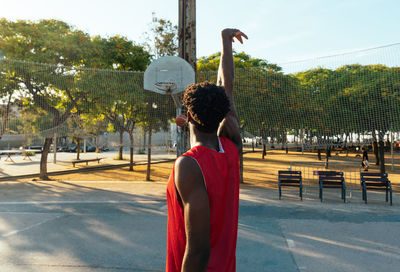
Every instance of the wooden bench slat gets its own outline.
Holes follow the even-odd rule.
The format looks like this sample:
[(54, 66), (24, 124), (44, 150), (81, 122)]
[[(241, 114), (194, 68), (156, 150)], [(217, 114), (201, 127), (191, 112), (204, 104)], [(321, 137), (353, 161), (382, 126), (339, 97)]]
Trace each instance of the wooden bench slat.
[(329, 171), (318, 171), (318, 175), (321, 176), (343, 176), (343, 172)]
[(370, 183), (366, 182), (366, 186), (368, 187), (369, 186), (373, 186), (377, 187), (382, 186), (386, 186), (390, 184), (386, 183)]
[(338, 185), (324, 185), (323, 188), (342, 188), (341, 184), (336, 184)]
[(99, 158), (97, 159), (93, 159), (81, 160), (77, 160), (71, 162), (77, 163), (84, 162), (97, 161), (102, 159), (103, 158)]
[(279, 170), (278, 173), (281, 174), (301, 174), (301, 171), (289, 171)]
[[(378, 191), (386, 191), (386, 187), (372, 187), (374, 188), (369, 188), (369, 190)], [(389, 188), (388, 189), (389, 191)]]
[(279, 175), (279, 178), (282, 179), (300, 179), (301, 177), (302, 176), (297, 176), (283, 175)]
[(325, 177), (320, 177), (319, 180), (324, 181), (331, 181), (329, 180), (336, 181), (343, 181), (344, 179), (343, 177), (329, 176)]
[(389, 180), (386, 178), (361, 178), (361, 181), (372, 181), (372, 182), (374, 181), (379, 182), (383, 182)]
[(99, 164), (101, 159), (102, 160), (104, 158), (96, 158), (94, 159), (90, 159), (80, 160), (76, 160), (72, 161), (73, 167), (75, 167), (75, 164), (80, 163), (86, 163), (87, 166), (88, 164), (88, 162), (97, 161)]
[(323, 185), (328, 184), (341, 184), (344, 182), (342, 181), (323, 181), (322, 183)]
[(361, 177), (366, 177), (370, 176), (373, 177), (386, 177), (389, 176), (385, 173), (386, 174), (378, 173), (361, 173)]
[(281, 184), (281, 186), (292, 187), (299, 187), (299, 185), (298, 184), (288, 183), (285, 183)]
[(296, 180), (280, 180), (280, 183), (300, 183), (300, 181)]

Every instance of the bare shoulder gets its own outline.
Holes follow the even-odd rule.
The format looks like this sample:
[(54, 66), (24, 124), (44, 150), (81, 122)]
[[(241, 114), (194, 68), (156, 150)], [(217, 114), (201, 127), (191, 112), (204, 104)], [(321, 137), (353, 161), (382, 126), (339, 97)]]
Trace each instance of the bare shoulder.
[(177, 159), (175, 166), (175, 184), (182, 198), (185, 198), (185, 194), (189, 194), (193, 190), (204, 188), (203, 175), (199, 165), (195, 159), (191, 157), (187, 156), (182, 156)]
[(200, 168), (196, 160), (193, 158), (192, 157), (183, 155), (178, 158), (177, 159), (175, 165), (175, 171), (178, 171), (184, 174), (187, 172), (191, 173), (192, 172), (198, 170), (200, 170)]

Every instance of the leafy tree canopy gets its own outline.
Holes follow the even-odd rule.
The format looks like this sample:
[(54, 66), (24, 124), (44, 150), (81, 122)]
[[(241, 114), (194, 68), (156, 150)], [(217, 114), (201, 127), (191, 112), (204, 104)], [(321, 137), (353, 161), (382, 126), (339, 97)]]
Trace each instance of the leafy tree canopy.
[[(277, 72), (283, 70), (280, 66), (270, 63), (265, 60), (257, 58), (253, 58), (249, 55), (243, 52), (238, 52), (233, 51), (233, 56), (236, 68), (257, 68), (261, 70), (269, 71), (273, 71)], [(197, 71), (214, 71), (218, 70), (219, 64), (220, 63), (221, 51), (206, 57), (200, 57), (197, 63)]]

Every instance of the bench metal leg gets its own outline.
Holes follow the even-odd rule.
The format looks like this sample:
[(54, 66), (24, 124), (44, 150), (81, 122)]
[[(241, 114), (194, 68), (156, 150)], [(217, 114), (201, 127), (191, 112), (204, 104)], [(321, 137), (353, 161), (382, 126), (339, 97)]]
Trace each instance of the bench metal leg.
[(364, 188), (363, 183), (361, 183), (362, 195), (362, 200), (364, 201), (365, 200), (364, 193)]
[(319, 187), (319, 196), (321, 203), (323, 199), (323, 185), (321, 181), (319, 184), (320, 189)]
[(342, 187), (342, 191), (343, 199), (344, 203), (346, 203), (346, 187), (344, 183), (343, 183)]
[(366, 205), (367, 203), (367, 190), (365, 182), (364, 181), (363, 185), (364, 199)]
[(302, 202), (303, 199), (303, 188), (301, 184), (300, 186), (300, 190), (299, 188), (300, 192), (300, 196)]
[(282, 193), (280, 184), (279, 186), (279, 199), (281, 200)]
[(14, 162), (11, 157), (11, 155), (8, 155), (6, 159), (4, 160), (7, 161)]
[(388, 202), (388, 192), (389, 194), (388, 189), (388, 185), (386, 185), (386, 202)]
[(390, 204), (392, 207), (392, 188), (390, 188)]

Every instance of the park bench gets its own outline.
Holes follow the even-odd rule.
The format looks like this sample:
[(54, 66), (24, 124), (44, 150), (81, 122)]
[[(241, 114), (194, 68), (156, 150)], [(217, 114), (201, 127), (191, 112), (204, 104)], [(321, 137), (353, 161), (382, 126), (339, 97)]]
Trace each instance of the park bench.
[(388, 174), (386, 173), (373, 173), (367, 172), (369, 173), (363, 172), (365, 173), (360, 173), (360, 178), (362, 190), (362, 198), (367, 204), (367, 189), (370, 190), (385, 190), (386, 194), (386, 202), (388, 202), (388, 196), (390, 193), (390, 205), (392, 205), (392, 190), (391, 183), (388, 178)]
[(85, 162), (87, 166), (88, 164), (88, 162), (97, 161), (99, 164), (100, 162), (100, 160), (104, 158), (93, 158), (95, 159), (90, 159), (76, 160), (72, 161), (73, 167), (75, 167), (75, 164), (82, 163), (84, 163)]
[(343, 172), (333, 171), (318, 171), (319, 179), (319, 197), (322, 203), (323, 199), (323, 189), (326, 188), (341, 188), (341, 197), (345, 203), (346, 201), (346, 185), (345, 180), (343, 174)]
[(335, 151), (335, 155), (338, 155), (349, 151), (348, 150), (346, 147), (339, 147), (334, 149)]
[(282, 193), (281, 186), (299, 187), (299, 195), (302, 201), (302, 193), (303, 189), (302, 180), (302, 176), (301, 171), (285, 171), (281, 170), (279, 171), (278, 172), (278, 183), (279, 195), (279, 199), (281, 199)]

